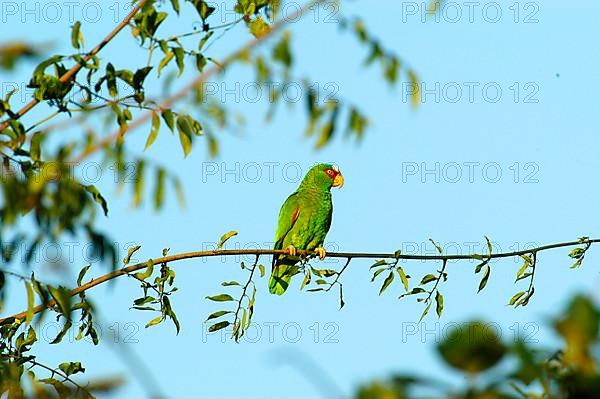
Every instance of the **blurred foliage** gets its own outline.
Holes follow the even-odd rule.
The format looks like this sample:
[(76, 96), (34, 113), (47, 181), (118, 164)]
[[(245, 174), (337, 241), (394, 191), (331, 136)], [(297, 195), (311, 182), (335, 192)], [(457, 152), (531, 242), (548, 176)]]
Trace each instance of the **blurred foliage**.
[(13, 41), (15, 42), (0, 43), (0, 69), (13, 70), (17, 64), (18, 61), (29, 59), (35, 59), (41, 55), (40, 47), (21, 41)]
[(430, 376), (421, 378), (413, 375), (398, 374), (386, 379), (365, 384), (358, 389), (355, 395), (356, 399), (399, 399), (422, 398), (488, 399), (594, 399), (600, 396), (600, 358), (597, 349), (599, 342), (600, 309), (589, 297), (575, 296), (563, 312), (552, 324), (554, 332), (562, 339), (563, 345), (558, 348), (531, 344), (521, 339), (511, 342), (503, 342), (499, 336), (498, 324), (478, 320), (458, 324), (436, 348), (442, 363), (462, 375), (464, 383), (457, 386), (434, 379)]

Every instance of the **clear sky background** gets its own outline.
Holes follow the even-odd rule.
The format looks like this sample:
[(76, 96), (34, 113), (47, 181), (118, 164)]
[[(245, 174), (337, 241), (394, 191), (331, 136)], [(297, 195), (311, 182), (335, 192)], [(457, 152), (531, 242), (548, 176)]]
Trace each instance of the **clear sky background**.
[[(598, 235), (598, 94), (600, 86), (597, 28), (600, 6), (595, 2), (479, 2), (471, 8), (463, 2), (449, 2), (438, 19), (422, 20), (423, 3), (384, 0), (344, 2), (340, 16), (360, 15), (372, 33), (418, 72), (426, 90), (421, 106), (413, 112), (402, 84), (393, 89), (382, 81), (377, 67), (364, 70), (361, 63), (367, 52), (352, 36), (324, 20), (331, 9), (323, 9), (291, 27), (296, 58), (295, 74), (319, 85), (334, 84), (340, 96), (362, 106), (372, 124), (361, 144), (339, 137), (318, 153), (302, 135), (305, 124), (304, 92), (295, 108), (280, 107), (272, 124), (263, 123), (267, 94), (256, 104), (221, 93), (228, 105), (246, 115), (248, 122), (242, 130), (217, 132), (222, 154), (211, 161), (201, 140), (185, 161), (176, 138), (163, 130), (147, 156), (167, 166), (184, 181), (188, 207), (182, 211), (170, 192), (165, 210), (156, 214), (149, 204), (133, 210), (128, 186), (119, 196), (114, 192), (113, 171), (106, 167), (98, 185), (110, 200), (110, 216), (98, 223), (124, 249), (131, 241), (143, 245), (136, 260), (159, 256), (163, 246), (175, 253), (197, 250), (213, 245), (223, 233), (233, 229), (239, 232), (227, 248), (265, 247), (272, 242), (280, 205), (296, 188), (300, 177), (316, 162), (336, 162), (347, 180), (342, 190), (334, 190), (334, 219), (327, 241), (328, 248), (344, 251), (434, 253), (428, 238), (436, 239), (448, 253), (485, 252), (484, 233), (493, 241), (496, 250), (508, 250)], [(526, 287), (512, 285), (520, 260), (493, 261), (491, 278), (484, 292), (476, 294), (479, 277), (473, 274), (473, 262), (449, 263), (449, 281), (441, 286), (447, 307), (440, 321), (432, 314), (417, 325), (422, 306), (411, 299), (398, 301), (402, 288), (398, 281), (380, 298), (377, 294), (381, 283), (370, 283), (369, 262), (354, 261), (343, 277), (346, 306), (339, 312), (337, 292), (314, 294), (298, 291), (301, 277), (282, 298), (267, 294), (267, 278), (259, 280), (254, 327), (238, 345), (222, 334), (207, 335), (204, 318), (219, 307), (203, 298), (221, 292), (220, 281), (245, 278), (236, 259), (190, 260), (174, 264), (180, 291), (171, 298), (183, 329), (177, 337), (170, 323), (144, 330), (149, 315), (128, 310), (140, 289), (128, 278), (95, 289), (88, 294), (101, 308), (105, 326), (99, 349), (86, 342), (62, 343), (59, 349), (40, 343), (38, 356), (50, 365), (73, 360), (83, 360), (87, 377), (126, 376), (128, 383), (115, 398), (147, 397), (150, 384), (141, 382), (119, 354), (133, 351), (149, 368), (161, 392), (172, 398), (206, 397), (291, 398), (331, 397), (333, 391), (347, 398), (359, 384), (397, 372), (420, 373), (460, 384), (459, 374), (442, 366), (433, 348), (452, 324), (478, 317), (495, 322), (507, 342), (517, 335), (546, 343), (556, 339), (545, 325), (573, 293), (582, 292), (596, 296), (600, 282), (597, 269), (598, 251), (592, 247), (582, 268), (569, 271), (568, 249), (540, 254), (535, 296), (527, 308), (515, 310), (505, 306), (512, 294)], [(125, 2), (79, 2), (70, 21), (68, 6), (59, 1), (60, 16), (45, 2), (28, 3), (29, 15), (21, 2), (2, 2), (2, 40), (21, 39), (47, 43), (50, 53), (69, 53), (69, 25), (80, 19), (87, 46), (99, 41), (125, 13)], [(121, 68), (139, 66), (146, 57), (124, 33), (101, 54)], [(227, 73), (224, 87), (232, 91), (252, 82), (254, 74), (240, 65)], [(240, 25), (211, 49), (217, 60), (245, 36)], [(3, 97), (10, 81), (23, 86), (34, 64), (22, 64), (16, 73), (0, 76)], [(25, 294), (20, 284), (13, 284), (4, 314), (23, 309)], [(83, 242), (70, 240), (74, 249), (69, 286), (84, 263)], [(416, 277), (435, 270), (437, 265), (413, 261), (404, 265), (408, 273)], [(176, 34), (191, 30), (195, 15), (187, 15), (164, 29)], [(128, 135), (128, 148), (137, 153), (143, 149), (147, 128)], [(36, 275), (52, 281), (60, 279), (41, 261)], [(49, 318), (44, 325), (48, 342), (57, 330)], [(176, 84), (182, 85), (196, 75), (191, 67)], [(88, 275), (101, 275), (107, 267), (95, 264)], [(40, 106), (29, 121), (46, 115)], [(68, 245), (61, 245), (62, 260), (68, 259)], [(338, 261), (327, 260), (327, 267), (342, 267)]]

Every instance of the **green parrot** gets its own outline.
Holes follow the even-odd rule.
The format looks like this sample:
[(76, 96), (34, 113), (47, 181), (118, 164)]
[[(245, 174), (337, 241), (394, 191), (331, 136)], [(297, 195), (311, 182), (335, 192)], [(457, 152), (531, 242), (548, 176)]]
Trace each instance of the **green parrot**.
[(299, 270), (297, 265), (298, 259), (296, 250), (315, 251), (322, 261), (325, 257), (325, 250), (322, 246), (331, 224), (333, 208), (330, 187), (342, 187), (344, 180), (340, 170), (333, 164), (317, 164), (309, 170), (296, 191), (288, 197), (282, 206), (279, 215), (275, 238), (274, 250), (286, 249), (286, 255), (274, 255), (272, 263), (272, 271), (269, 283), (269, 291), (273, 294), (282, 295), (288, 287), (293, 275), (297, 274)]

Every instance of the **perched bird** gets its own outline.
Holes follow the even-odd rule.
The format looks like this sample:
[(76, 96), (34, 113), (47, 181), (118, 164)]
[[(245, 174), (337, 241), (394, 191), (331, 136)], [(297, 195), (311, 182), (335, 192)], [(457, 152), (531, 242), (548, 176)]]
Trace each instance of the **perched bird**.
[(269, 283), (269, 291), (273, 294), (282, 295), (288, 287), (292, 276), (299, 272), (299, 267), (295, 265), (299, 259), (296, 255), (298, 250), (315, 251), (322, 261), (325, 257), (325, 250), (322, 246), (331, 224), (333, 208), (330, 188), (335, 187), (342, 187), (344, 180), (342, 175), (337, 166), (330, 164), (317, 164), (309, 170), (296, 191), (287, 198), (281, 208), (276, 231), (274, 249), (277, 250), (286, 249), (286, 255), (274, 255), (272, 263), (272, 271)]

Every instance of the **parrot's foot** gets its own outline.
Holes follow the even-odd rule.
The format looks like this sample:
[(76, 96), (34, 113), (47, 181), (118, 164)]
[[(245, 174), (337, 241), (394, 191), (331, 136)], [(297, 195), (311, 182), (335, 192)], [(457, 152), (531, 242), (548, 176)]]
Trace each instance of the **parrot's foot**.
[(322, 247), (320, 247), (315, 249), (315, 253), (318, 254), (320, 260), (323, 261), (326, 256), (326, 252), (324, 248)]
[(296, 256), (297, 254), (297, 250), (293, 245), (289, 245), (285, 250), (288, 255), (292, 256)]

